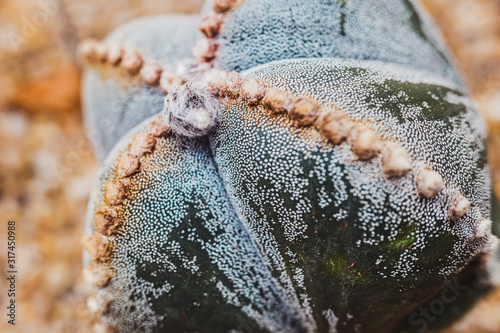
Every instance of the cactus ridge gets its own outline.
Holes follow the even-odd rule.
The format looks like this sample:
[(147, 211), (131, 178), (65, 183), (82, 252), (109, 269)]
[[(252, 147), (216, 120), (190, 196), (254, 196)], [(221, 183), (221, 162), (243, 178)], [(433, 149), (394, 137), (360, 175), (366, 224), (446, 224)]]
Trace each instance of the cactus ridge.
[(212, 11), (205, 15), (200, 24), (199, 30), (204, 34), (205, 38), (199, 40), (193, 49), (193, 56), (197, 59), (203, 62), (212, 63), (218, 57), (219, 44), (217, 40), (221, 31), (223, 28), (224, 20), (228, 13), (236, 8), (239, 4), (243, 3), (243, 0), (217, 0), (213, 2)]
[[(80, 46), (80, 56), (85, 61), (87, 66), (117, 67), (122, 73), (127, 74), (127, 79), (138, 79), (142, 83), (152, 88), (159, 87), (164, 94), (168, 94), (169, 92), (186, 83), (186, 81), (199, 77), (204, 73), (210, 69), (210, 65), (205, 65), (198, 62), (193, 59), (184, 59), (173, 68), (165, 68), (161, 65), (159, 60), (149, 58), (147, 59), (141, 54), (140, 50), (128, 48), (120, 43), (100, 41), (89, 39), (82, 42)], [(123, 58), (128, 54), (133, 54), (137, 61), (137, 68), (132, 71), (128, 70)], [(115, 57), (112, 56), (113, 53), (118, 55)]]

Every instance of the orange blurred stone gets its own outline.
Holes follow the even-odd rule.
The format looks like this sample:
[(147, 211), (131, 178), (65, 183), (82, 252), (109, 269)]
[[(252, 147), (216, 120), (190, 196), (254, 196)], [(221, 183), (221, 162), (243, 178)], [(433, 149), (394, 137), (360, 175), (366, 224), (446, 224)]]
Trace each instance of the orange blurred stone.
[(22, 86), (16, 87), (15, 92), (10, 98), (9, 104), (35, 113), (44, 112), (54, 112), (58, 113), (78, 110), (80, 103), (80, 73), (76, 66), (67, 65), (46, 77), (38, 78), (32, 81), (23, 83)]

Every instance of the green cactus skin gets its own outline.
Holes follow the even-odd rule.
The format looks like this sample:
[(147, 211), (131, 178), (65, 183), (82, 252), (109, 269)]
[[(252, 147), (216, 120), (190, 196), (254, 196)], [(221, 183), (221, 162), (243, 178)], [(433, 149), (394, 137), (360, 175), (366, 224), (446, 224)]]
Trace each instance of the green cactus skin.
[[(339, 107), (349, 116), (373, 128), (385, 138), (400, 141), (417, 161), (409, 175), (397, 180), (385, 178), (379, 166), (380, 161), (356, 161), (347, 144), (331, 147), (312, 128), (301, 129), (285, 118), (270, 119), (262, 108), (250, 109), (240, 100), (232, 103), (224, 109), (217, 131), (211, 138), (215, 158), (235, 208), (253, 232), (262, 252), (275, 259), (276, 271), (285, 262), (297, 293), (305, 296), (303, 301), (312, 304), (314, 318), (321, 332), (328, 329), (323, 313), (331, 309), (342, 323), (347, 323), (338, 331), (349, 332), (359, 327), (377, 332), (391, 331), (391, 325), (403, 319), (415, 309), (415, 305), (434, 295), (481, 251), (487, 239), (472, 241), (476, 221), (480, 216), (489, 218), (489, 172), (485, 157), (484, 126), (472, 107), (472, 102), (454, 85), (424, 73), (412, 72), (386, 64), (329, 59), (319, 60), (309, 59), (268, 64), (243, 75), (256, 78), (270, 86), (284, 88), (298, 94), (307, 94), (324, 104)], [(445, 178), (446, 189), (432, 199), (420, 199), (415, 187), (417, 170), (424, 160)], [(464, 193), (472, 202), (473, 209), (456, 224), (446, 220), (446, 212), (452, 195), (457, 191)]]
[[(276, 1), (246, 0), (225, 14), (223, 28), (215, 39), (220, 45), (214, 68), (242, 71), (243, 78), (255, 78), (267, 85), (310, 97), (323, 107), (340, 110), (356, 124), (370, 128), (386, 142), (398, 142), (413, 159), (411, 170), (401, 177), (385, 178), (380, 155), (368, 160), (358, 160), (352, 150), (352, 140), (333, 146), (320, 132), (317, 126), (300, 127), (286, 115), (274, 115), (260, 103), (250, 108), (238, 95), (219, 100), (223, 109), (211, 134), (192, 139), (178, 135), (156, 137), (153, 151), (140, 154), (139, 166), (126, 176), (120, 175), (124, 156), (134, 151), (134, 138), (151, 130), (152, 116), (161, 110), (163, 98), (159, 89), (135, 83), (130, 86), (99, 68), (87, 72), (84, 94), (88, 129), (107, 133), (95, 143), (97, 154), (102, 157), (122, 138), (105, 160), (90, 201), (87, 220), (87, 236), (98, 237), (100, 244), (88, 242), (90, 251), (100, 254), (93, 263), (113, 276), (94, 285), (103, 305), (98, 307), (99, 319), (107, 328), (125, 332), (418, 332), (412, 316), (420, 306), (426, 306), (453, 282), (468, 286), (435, 322), (427, 322), (429, 330), (441, 328), (456, 320), (498, 281), (500, 252), (493, 252), (497, 238), (488, 231), (480, 232), (481, 222), (490, 218), (490, 182), (484, 142), (485, 129), (445, 49), (415, 2), (403, 0), (383, 1)], [(109, 38), (132, 44), (166, 66), (186, 57), (197, 35), (193, 18), (175, 21), (158, 18), (150, 21), (146, 19)], [(418, 175), (426, 164), (444, 178), (444, 188), (431, 198), (421, 198), (417, 189)], [(116, 229), (101, 237), (93, 219), (104, 206), (118, 212)], [(107, 199), (106, 185), (116, 177), (127, 180), (129, 196), (114, 203)], [(448, 211), (455, 193), (463, 195), (472, 203), (470, 209), (456, 221), (451, 221)]]
[[(84, 78), (82, 90), (83, 102), (85, 110), (85, 125), (91, 137), (96, 155), (102, 162), (120, 138), (137, 125), (146, 119), (158, 113), (162, 110), (164, 95), (160, 89), (136, 82), (130, 85), (130, 78), (111, 69), (100, 66), (86, 71)], [(196, 16), (180, 15), (162, 15), (153, 17), (137, 19), (128, 23), (109, 35), (106, 42), (121, 42), (130, 47), (141, 51), (145, 57), (149, 57), (160, 61), (165, 68), (173, 67), (182, 59), (191, 57), (191, 49), (201, 34), (197, 29), (200, 17)]]

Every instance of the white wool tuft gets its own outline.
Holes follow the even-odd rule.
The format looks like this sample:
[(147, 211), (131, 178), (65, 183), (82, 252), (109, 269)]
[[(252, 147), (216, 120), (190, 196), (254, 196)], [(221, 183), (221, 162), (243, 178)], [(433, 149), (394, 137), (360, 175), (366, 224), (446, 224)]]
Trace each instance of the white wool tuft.
[(206, 135), (215, 125), (219, 118), (222, 105), (218, 100), (210, 91), (207, 82), (196, 80), (185, 84), (179, 87), (166, 96), (163, 111), (166, 124), (176, 134), (188, 137), (194, 137)]

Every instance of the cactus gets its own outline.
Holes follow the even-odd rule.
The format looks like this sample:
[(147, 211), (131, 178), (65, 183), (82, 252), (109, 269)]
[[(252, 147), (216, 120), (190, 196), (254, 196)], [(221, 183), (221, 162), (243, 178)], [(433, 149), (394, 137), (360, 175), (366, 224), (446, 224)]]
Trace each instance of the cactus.
[[(452, 299), (461, 312), (447, 306), (433, 323), (433, 330), (450, 324), (498, 282), (498, 239), (491, 231), (489, 171), (485, 151), (485, 129), (445, 48), (417, 3), (405, 0), (367, 1), (215, 0), (199, 25), (204, 36), (197, 42), (191, 18), (160, 17), (142, 20), (115, 32), (105, 42), (89, 41), (81, 46), (88, 69), (84, 97), (88, 129), (106, 133), (95, 141), (98, 156), (106, 155), (88, 207), (85, 276), (96, 289), (87, 302), (101, 329), (122, 332), (381, 332), (418, 331), (414, 312), (445, 292), (451, 282), (465, 288)], [(195, 60), (183, 59), (192, 47)], [(184, 30), (189, 35), (178, 44)]]

